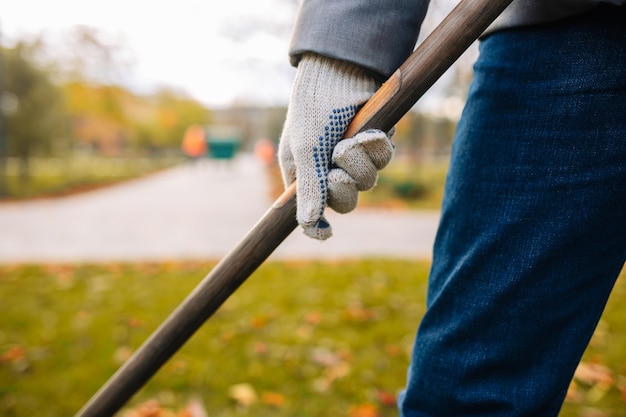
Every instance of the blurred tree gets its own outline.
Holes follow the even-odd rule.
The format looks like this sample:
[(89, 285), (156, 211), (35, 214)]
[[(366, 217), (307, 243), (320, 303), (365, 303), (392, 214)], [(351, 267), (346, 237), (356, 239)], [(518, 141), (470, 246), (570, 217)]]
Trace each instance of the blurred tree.
[[(66, 140), (71, 140), (66, 148), (70, 149), (75, 144), (102, 154), (114, 155), (125, 153), (130, 150), (142, 151), (166, 147), (179, 149), (186, 129), (193, 124), (206, 125), (211, 113), (202, 104), (186, 95), (173, 89), (163, 89), (148, 95), (139, 95), (124, 86), (124, 80), (131, 74), (132, 57), (122, 39), (98, 29), (86, 26), (76, 26), (64, 37), (61, 44), (52, 43), (42, 37), (32, 41), (23, 41), (7, 52), (11, 55), (6, 61), (7, 72), (11, 70), (11, 80), (5, 79), (5, 88), (12, 96), (3, 95), (2, 107), (6, 107), (4, 98), (18, 97), (19, 111), (9, 121), (13, 126), (8, 136), (13, 136), (9, 151), (12, 156), (23, 156), (25, 171), (27, 175), (27, 159), (34, 151), (41, 152), (52, 148), (51, 140), (57, 140), (64, 126), (68, 126)], [(35, 136), (34, 131), (49, 133), (44, 137)], [(29, 140), (17, 140), (18, 128), (20, 137), (27, 135)], [(54, 86), (53, 79), (63, 88), (58, 89)], [(45, 113), (33, 113), (40, 110)]]
[(118, 154), (127, 150), (131, 147), (139, 151), (168, 147), (178, 148), (183, 138), (185, 130), (192, 124), (206, 124), (209, 120), (209, 111), (199, 102), (173, 90), (162, 90), (150, 96), (139, 96), (119, 86), (95, 85), (76, 81), (66, 84), (64, 88), (66, 96), (66, 108), (70, 117), (73, 137), (80, 143), (88, 146), (100, 153), (109, 154)]
[(199, 102), (186, 96), (182, 93), (169, 89), (162, 89), (156, 93), (148, 97), (143, 98), (127, 109), (129, 114), (133, 115), (131, 123), (132, 127), (132, 143), (136, 148), (152, 151), (165, 148), (174, 148), (179, 149), (187, 129), (192, 125), (207, 125), (211, 118), (211, 112)]
[(53, 141), (63, 136), (65, 128), (65, 119), (63, 111), (63, 98), (61, 90), (51, 81), (51, 74), (42, 67), (35, 65), (33, 57), (41, 45), (37, 40), (31, 43), (19, 42), (13, 48), (4, 50), (4, 84), (5, 94), (9, 93), (15, 100), (14, 109), (6, 115), (7, 129), (7, 155), (17, 157), (21, 162), (21, 178), (25, 181), (29, 176), (29, 160), (36, 153), (49, 154), (53, 147)]
[(154, 137), (153, 145), (160, 146), (180, 146), (186, 130), (191, 125), (195, 124), (206, 125), (209, 121), (209, 111), (201, 104), (193, 99), (186, 97), (182, 94), (170, 89), (163, 89), (155, 95), (155, 99), (157, 108), (157, 121), (158, 135)]
[(123, 87), (123, 81), (130, 72), (132, 61), (127, 48), (122, 41), (100, 30), (85, 26), (78, 26), (67, 36), (65, 52), (58, 58), (62, 76), (65, 81), (66, 109), (69, 115), (74, 139), (100, 153), (109, 154), (117, 154), (125, 152), (130, 148), (140, 151), (166, 147), (179, 147), (186, 128), (195, 123), (206, 124), (208, 115), (207, 109), (199, 103), (174, 90), (163, 89), (149, 96), (140, 96)]
[(114, 154), (119, 153), (126, 148), (128, 138), (132, 136), (132, 129), (130, 125), (132, 120), (127, 111), (137, 99), (132, 94), (120, 87), (113, 86), (88, 84), (80, 81), (68, 82), (64, 87), (66, 110), (70, 120), (72, 138), (79, 143), (88, 146), (105, 154)]
[(55, 51), (56, 59), (60, 74), (67, 81), (78, 81), (93, 85), (121, 85), (134, 64), (133, 54), (120, 37), (93, 27), (82, 25), (77, 25), (63, 38), (63, 48), (59, 48)]
[(2, 37), (0, 31), (0, 199), (6, 196), (8, 192), (8, 187), (6, 171), (6, 136), (7, 132), (6, 125), (6, 116), (10, 111), (10, 107), (15, 107), (14, 106), (15, 102), (13, 99), (13, 106), (9, 103), (7, 107), (7, 97), (10, 100), (14, 98), (9, 92), (5, 93), (4, 88), (5, 67), (4, 66), (4, 51), (2, 47)]
[(128, 115), (128, 108), (134, 108), (133, 104), (137, 99), (132, 93), (120, 86), (124, 76), (132, 65), (131, 55), (122, 40), (96, 28), (82, 25), (74, 26), (63, 40), (64, 48), (55, 48), (55, 60), (63, 83), (66, 100), (66, 111), (69, 117), (72, 137), (77, 143), (104, 154), (118, 154), (124, 152), (134, 134), (132, 130), (132, 115)]

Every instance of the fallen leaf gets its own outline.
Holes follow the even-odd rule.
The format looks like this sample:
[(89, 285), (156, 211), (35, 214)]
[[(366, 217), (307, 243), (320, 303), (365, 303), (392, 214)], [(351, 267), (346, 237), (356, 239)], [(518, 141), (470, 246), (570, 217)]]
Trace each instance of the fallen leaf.
[(268, 348), (266, 344), (263, 342), (259, 341), (255, 343), (254, 348), (254, 353), (261, 356), (264, 355), (266, 355), (268, 352)]
[(313, 311), (308, 313), (307, 313), (304, 319), (305, 322), (312, 325), (316, 325), (320, 323), (322, 319), (322, 315), (321, 312), (317, 311)]
[(372, 311), (360, 306), (354, 306), (345, 308), (343, 314), (345, 319), (349, 321), (360, 322), (365, 322), (370, 321), (375, 319), (375, 313)]
[(202, 403), (199, 399), (192, 399), (182, 411), (178, 413), (178, 417), (209, 417)]
[(132, 328), (138, 328), (142, 326), (143, 324), (143, 322), (139, 319), (134, 317), (130, 317), (128, 320), (128, 325)]
[(26, 351), (24, 347), (20, 346), (14, 346), (3, 353), (0, 357), (0, 363), (8, 362), (13, 363), (24, 360), (26, 357)]
[(336, 365), (341, 362), (341, 358), (336, 354), (330, 350), (323, 347), (313, 348), (310, 355), (312, 360), (316, 363), (325, 367), (328, 367)]
[(286, 399), (283, 395), (278, 393), (269, 391), (266, 391), (262, 393), (261, 398), (261, 402), (268, 405), (271, 405), (276, 407), (280, 407), (284, 405)]
[(349, 417), (379, 417), (380, 415), (378, 409), (376, 405), (369, 403), (353, 406), (349, 409)]
[(388, 392), (382, 391), (378, 391), (377, 394), (378, 399), (383, 405), (391, 407), (395, 407), (396, 405), (397, 399), (396, 395)]
[(259, 315), (254, 317), (251, 321), (250, 326), (255, 329), (261, 329), (267, 326), (269, 320), (267, 316)]
[(67, 286), (71, 286), (74, 277), (75, 269), (74, 265), (64, 264), (50, 264), (46, 265), (43, 265), (43, 268), (46, 273), (55, 277), (62, 288)]
[(235, 336), (235, 333), (231, 331), (224, 332), (221, 336), (222, 341), (227, 342), (231, 341)]
[(241, 406), (248, 407), (258, 401), (258, 396), (253, 386), (249, 384), (244, 383), (232, 385), (229, 389), (229, 393), (230, 397), (234, 400)]
[(385, 349), (386, 354), (392, 357), (395, 357), (399, 355), (402, 351), (402, 349), (397, 345), (387, 345), (386, 344)]
[(331, 382), (342, 377), (347, 376), (350, 372), (351, 368), (349, 364), (345, 362), (341, 362), (331, 367), (327, 368), (326, 373), (326, 378)]
[(30, 365), (29, 361), (26, 356), (26, 349), (21, 346), (14, 346), (3, 353), (0, 357), (0, 363), (9, 363), (14, 372), (21, 374), (25, 373), (30, 370)]
[(330, 387), (334, 381), (343, 377), (349, 374), (351, 369), (350, 365), (346, 362), (339, 362), (339, 363), (326, 367), (323, 376), (319, 377), (312, 381), (312, 385), (314, 390), (318, 392), (326, 392)]

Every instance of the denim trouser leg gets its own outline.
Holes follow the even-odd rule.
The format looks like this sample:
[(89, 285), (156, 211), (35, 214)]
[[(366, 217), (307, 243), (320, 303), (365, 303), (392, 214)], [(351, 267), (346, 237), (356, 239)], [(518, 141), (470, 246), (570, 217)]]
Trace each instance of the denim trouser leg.
[(468, 99), (455, 139), (429, 284), (428, 308), (417, 334), (406, 390), (398, 401), (404, 417), (427, 416), (557, 416), (571, 378), (592, 334), (626, 256), (626, 8), (607, 6), (578, 17), (552, 24), (497, 33), (482, 40)]

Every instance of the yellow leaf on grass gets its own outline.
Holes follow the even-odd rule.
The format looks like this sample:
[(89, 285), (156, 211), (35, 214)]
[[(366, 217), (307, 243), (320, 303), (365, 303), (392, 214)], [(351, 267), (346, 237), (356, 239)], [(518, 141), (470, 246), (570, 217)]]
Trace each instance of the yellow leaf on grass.
[(267, 316), (260, 315), (256, 315), (258, 316), (253, 317), (250, 323), (250, 326), (255, 329), (261, 329), (267, 326), (269, 319)]
[(26, 355), (26, 350), (21, 346), (14, 346), (3, 353), (0, 357), (0, 363), (5, 362), (17, 362), (25, 359)]
[(229, 393), (230, 397), (234, 400), (240, 405), (247, 407), (257, 402), (258, 400), (258, 396), (253, 386), (247, 383), (243, 383), (232, 385), (229, 389)]
[(343, 312), (343, 316), (347, 321), (358, 322), (366, 322), (374, 320), (376, 318), (376, 314), (372, 311), (365, 308), (357, 305), (357, 306), (346, 307)]
[(369, 403), (353, 406), (349, 409), (349, 417), (379, 417), (380, 415), (378, 409), (376, 405)]
[(261, 398), (262, 403), (269, 405), (271, 405), (276, 407), (280, 407), (284, 405), (286, 399), (283, 395), (278, 393), (269, 391), (266, 391), (262, 393)]

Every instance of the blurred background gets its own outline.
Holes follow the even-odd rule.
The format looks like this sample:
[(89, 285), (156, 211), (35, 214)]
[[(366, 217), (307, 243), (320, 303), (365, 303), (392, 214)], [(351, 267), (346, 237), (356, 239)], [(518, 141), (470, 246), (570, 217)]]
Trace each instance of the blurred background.
[[(184, 0), (173, 5), (155, 5), (147, 9), (141, 4), (118, 1), (93, 4), (71, 0), (48, 3), (27, 0), (3, 6), (0, 21), (0, 199), (60, 192), (127, 177), (180, 163), (182, 157), (190, 156), (181, 144), (189, 128), (204, 128), (206, 141), (211, 131), (229, 132), (226, 139), (237, 141), (237, 150), (251, 152), (258, 139), (277, 140), (282, 126), (295, 70), (288, 64), (287, 52), (291, 28), (298, 6), (298, 0), (233, 1), (218, 6), (207, 2)], [(446, 156), (471, 74), (472, 48), (442, 79), (398, 127), (396, 140), (403, 155), (424, 158)], [(427, 34), (454, 3), (447, 0), (433, 1), (423, 32)]]
[[(299, 0), (257, 0), (150, 2), (111, 0), (106, 2), (22, 0), (4, 3), (0, 9), (0, 416), (65, 416), (74, 414), (241, 238), (283, 190), (275, 154), (295, 73), (286, 54)], [(358, 209), (345, 218), (328, 215), (337, 234), (322, 245), (295, 232), (255, 274), (130, 403), (120, 415), (131, 417), (283, 416), (318, 416), (379, 417), (396, 415), (395, 400), (403, 385), (414, 333), (424, 310), (427, 278), (452, 139), (470, 81), (477, 48), (474, 44), (397, 125), (395, 160), (382, 172), (375, 191), (362, 194)], [(618, 306), (626, 291), (621, 279), (568, 393), (562, 416), (609, 417), (626, 415), (626, 365), (624, 361), (626, 314)], [(452, 0), (432, 0), (420, 42), (455, 4)]]

